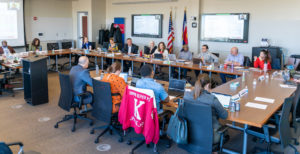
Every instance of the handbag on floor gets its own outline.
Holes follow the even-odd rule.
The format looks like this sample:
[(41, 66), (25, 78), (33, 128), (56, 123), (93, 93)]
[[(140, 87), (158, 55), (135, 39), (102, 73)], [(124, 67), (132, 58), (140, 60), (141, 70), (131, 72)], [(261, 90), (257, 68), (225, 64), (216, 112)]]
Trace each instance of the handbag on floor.
[(182, 108), (182, 106), (185, 104), (180, 102), (178, 103), (178, 107), (174, 115), (171, 116), (168, 127), (167, 131), (167, 135), (175, 142), (178, 144), (187, 144), (188, 142), (188, 134), (187, 121), (184, 119), (179, 117), (178, 114)]

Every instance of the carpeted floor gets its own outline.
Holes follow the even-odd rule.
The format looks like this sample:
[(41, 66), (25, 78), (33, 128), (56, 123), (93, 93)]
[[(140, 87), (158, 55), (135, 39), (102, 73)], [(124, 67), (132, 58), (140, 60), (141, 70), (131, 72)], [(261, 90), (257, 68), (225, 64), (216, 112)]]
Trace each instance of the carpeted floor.
[[(0, 141), (10, 142), (21, 141), (24, 143), (24, 148), (25, 152), (48, 154), (90, 154), (99, 153), (122, 154), (128, 154), (131, 149), (138, 142), (135, 142), (130, 146), (126, 144), (126, 137), (124, 142), (119, 144), (117, 135), (109, 135), (109, 132), (100, 139), (100, 143), (96, 144), (93, 142), (100, 131), (96, 131), (93, 135), (89, 134), (92, 127), (99, 126), (103, 123), (96, 121), (94, 126), (89, 126), (88, 122), (78, 121), (76, 132), (72, 133), (71, 131), (72, 121), (62, 123), (58, 129), (54, 128), (55, 123), (61, 119), (67, 113), (58, 107), (57, 105), (60, 92), (58, 74), (56, 73), (49, 73), (48, 77), (49, 95), (49, 103), (37, 106), (33, 106), (26, 104), (23, 98), (23, 91), (17, 91), (15, 97), (7, 95), (0, 96)], [(231, 138), (229, 142), (225, 146), (241, 151), (242, 147), (242, 135), (237, 131), (230, 130), (229, 134)], [(159, 148), (160, 153), (179, 154), (183, 154), (187, 152), (177, 147), (174, 143), (170, 149), (165, 148), (161, 143), (158, 148)], [(248, 149), (250, 154), (254, 146), (265, 148), (265, 144), (251, 142), (253, 141), (250, 137)], [(96, 147), (102, 144), (107, 144), (111, 146), (110, 150), (103, 152), (98, 151)], [(153, 153), (152, 149), (145, 146), (143, 146), (137, 150), (136, 153)], [(292, 148), (287, 148), (282, 152), (287, 153), (293, 153)], [(280, 151), (280, 145), (273, 145), (272, 149)], [(18, 148), (13, 148), (13, 152), (17, 152)]]

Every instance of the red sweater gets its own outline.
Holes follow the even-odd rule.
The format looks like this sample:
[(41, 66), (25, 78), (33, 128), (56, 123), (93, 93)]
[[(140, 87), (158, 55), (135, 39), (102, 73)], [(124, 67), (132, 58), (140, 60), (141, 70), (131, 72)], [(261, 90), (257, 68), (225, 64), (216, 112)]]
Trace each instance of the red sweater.
[[(257, 68), (264, 69), (264, 61), (263, 61), (258, 58), (257, 59), (254, 63), (254, 67)], [(270, 62), (268, 60), (267, 66), (268, 70), (271, 70), (272, 69), (271, 66)]]

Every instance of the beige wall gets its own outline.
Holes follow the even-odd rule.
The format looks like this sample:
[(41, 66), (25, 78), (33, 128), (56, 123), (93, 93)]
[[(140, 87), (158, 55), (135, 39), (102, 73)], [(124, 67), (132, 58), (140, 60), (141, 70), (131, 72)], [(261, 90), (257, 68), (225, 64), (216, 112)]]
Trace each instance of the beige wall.
[(136, 37), (132, 37), (134, 43), (140, 46), (140, 50), (143, 45), (147, 45), (153, 39), (157, 44), (161, 41), (167, 43), (168, 32), (169, 20), (170, 9), (173, 8), (175, 35), (176, 38), (174, 44), (176, 52), (182, 47), (182, 34), (183, 18), (184, 8), (187, 7), (188, 29), (190, 50), (194, 52), (198, 51), (199, 43), (199, 28), (191, 28), (191, 20), (189, 20), (191, 16), (199, 16), (199, 0), (179, 0), (176, 2), (152, 3), (148, 4), (139, 4), (113, 5), (113, 3), (118, 2), (135, 1), (133, 0), (106, 0), (106, 24), (110, 24), (114, 21), (114, 17), (125, 17), (125, 28), (126, 32), (125, 36), (126, 38), (131, 37), (131, 14), (163, 14), (163, 38), (161, 39), (144, 38)]
[[(41, 41), (45, 42), (55, 40), (68, 39), (72, 39), (72, 8), (71, 1), (47, 0), (25, 0), (25, 27), (27, 43), (31, 43), (32, 39), (37, 37), (41, 39)], [(43, 33), (45, 36), (39, 37), (38, 35), (38, 33)], [(38, 20), (34, 21), (32, 17), (37, 17)]]
[(249, 43), (247, 44), (222, 43), (206, 42), (201, 42), (201, 44), (209, 44), (211, 51), (221, 52), (221, 57), (225, 57), (232, 46), (237, 46), (244, 55), (251, 56), (253, 46), (259, 46), (261, 38), (269, 38), (271, 41), (271, 45), (283, 47), (283, 49), (286, 55), (299, 54), (300, 52), (299, 38), (300, 34), (300, 7), (300, 0), (201, 0), (200, 9), (202, 13), (250, 13)]
[(98, 37), (99, 31), (99, 29), (103, 28), (101, 27), (105, 28), (106, 18), (106, 0), (92, 0), (92, 31), (93, 35), (92, 37), (92, 41), (97, 42), (98, 42), (99, 36)]

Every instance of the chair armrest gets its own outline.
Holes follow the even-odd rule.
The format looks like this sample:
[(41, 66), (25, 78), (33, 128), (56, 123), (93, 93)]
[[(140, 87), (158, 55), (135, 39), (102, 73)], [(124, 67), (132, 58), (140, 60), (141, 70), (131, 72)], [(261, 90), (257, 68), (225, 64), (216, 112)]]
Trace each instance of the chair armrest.
[(217, 130), (218, 134), (222, 134), (227, 131), (229, 127), (228, 127), (225, 125), (224, 125)]
[(9, 146), (20, 145), (18, 146), (23, 147), (23, 143), (21, 142), (14, 142), (12, 143), (8, 143), (5, 145)]
[(86, 96), (90, 94), (90, 92), (83, 92), (85, 93), (81, 93), (76, 96), (81, 97), (82, 97)]
[(264, 126), (272, 129), (276, 129), (276, 125), (271, 124), (267, 124)]

